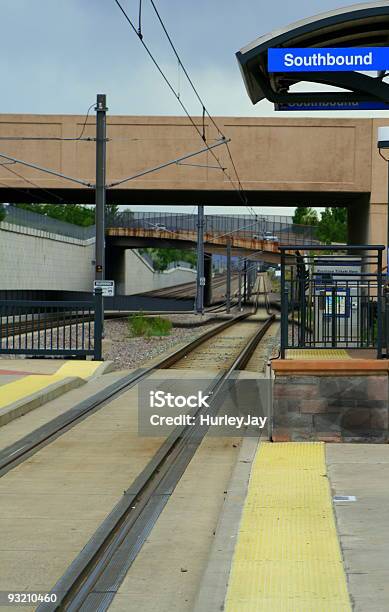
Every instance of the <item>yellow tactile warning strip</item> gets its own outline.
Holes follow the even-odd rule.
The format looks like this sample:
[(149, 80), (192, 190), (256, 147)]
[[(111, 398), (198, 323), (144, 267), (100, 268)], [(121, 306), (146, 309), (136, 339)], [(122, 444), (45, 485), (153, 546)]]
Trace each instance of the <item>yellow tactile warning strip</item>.
[(328, 480), (326, 474), (324, 443), (319, 442), (308, 443), (264, 443), (260, 445), (253, 466), (232, 565), (225, 605), (226, 612), (351, 612), (351, 607), (336, 529)]
[(0, 410), (14, 403), (30, 396), (46, 388), (55, 383), (70, 377), (76, 377), (86, 379), (93, 375), (100, 366), (102, 362), (96, 361), (79, 361), (74, 360), (62, 365), (54, 374), (48, 375), (29, 375), (4, 385), (0, 386)]
[(286, 357), (288, 359), (305, 360), (321, 360), (344, 359), (352, 359), (346, 350), (342, 349), (291, 349), (287, 350)]

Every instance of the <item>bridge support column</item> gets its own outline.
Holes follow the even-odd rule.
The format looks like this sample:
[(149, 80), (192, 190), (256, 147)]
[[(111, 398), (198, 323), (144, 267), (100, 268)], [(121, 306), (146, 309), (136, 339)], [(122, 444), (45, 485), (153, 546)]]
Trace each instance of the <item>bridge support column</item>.
[(204, 261), (204, 275), (205, 279), (204, 294), (204, 305), (209, 307), (212, 303), (212, 254), (205, 254)]
[(115, 280), (115, 293), (118, 295), (125, 295), (126, 293), (125, 281), (126, 261), (126, 251), (127, 250), (112, 246), (106, 250), (106, 277), (111, 280)]
[[(373, 204), (369, 204), (368, 198), (359, 197), (353, 204), (349, 205), (347, 217), (348, 219), (348, 244), (384, 244), (385, 240), (386, 216), (386, 206)], [(380, 233), (382, 230), (382, 236)]]

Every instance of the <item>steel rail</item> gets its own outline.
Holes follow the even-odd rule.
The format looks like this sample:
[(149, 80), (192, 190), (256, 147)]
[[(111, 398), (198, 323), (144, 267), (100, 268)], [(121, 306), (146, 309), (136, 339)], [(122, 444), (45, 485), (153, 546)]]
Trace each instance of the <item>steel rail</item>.
[(21, 463), (86, 418), (102, 408), (107, 404), (121, 395), (149, 376), (157, 369), (169, 368), (193, 350), (209, 339), (215, 336), (224, 330), (248, 317), (252, 313), (244, 313), (224, 322), (205, 332), (193, 340), (148, 368), (139, 368), (134, 372), (123, 377), (106, 388), (87, 399), (30, 433), (11, 445), (0, 451), (0, 477)]
[[(120, 500), (50, 592), (58, 597), (56, 603), (41, 604), (36, 612), (53, 612), (57, 610), (91, 612), (97, 610), (102, 612), (108, 609), (126, 574), (139, 552), (209, 428), (197, 419), (197, 425), (176, 427), (143, 471), (124, 493)], [(210, 407), (195, 410), (190, 414), (197, 417), (203, 414), (215, 415), (220, 407), (221, 393), (236, 371), (245, 367), (257, 346), (275, 319), (275, 315), (271, 315), (248, 342), (229, 368), (214, 379), (206, 393), (211, 395)]]

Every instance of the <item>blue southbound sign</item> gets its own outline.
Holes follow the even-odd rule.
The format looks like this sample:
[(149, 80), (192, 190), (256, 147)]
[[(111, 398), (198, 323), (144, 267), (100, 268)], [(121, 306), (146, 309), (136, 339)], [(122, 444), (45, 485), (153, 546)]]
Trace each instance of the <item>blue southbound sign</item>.
[(336, 71), (377, 70), (385, 70), (389, 69), (389, 47), (363, 47), (359, 48), (274, 48), (268, 50), (268, 72), (291, 72)]
[(334, 110), (338, 111), (341, 110), (347, 111), (352, 110), (358, 111), (365, 110), (389, 110), (389, 104), (384, 102), (376, 101), (352, 102), (346, 101), (330, 102), (315, 102), (311, 103), (307, 102), (301, 103), (284, 103), (275, 105), (275, 111), (311, 111)]

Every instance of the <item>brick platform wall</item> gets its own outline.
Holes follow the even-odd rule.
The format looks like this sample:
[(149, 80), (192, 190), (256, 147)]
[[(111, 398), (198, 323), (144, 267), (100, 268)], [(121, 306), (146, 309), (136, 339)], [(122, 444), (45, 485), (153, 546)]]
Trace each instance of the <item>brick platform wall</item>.
[(273, 392), (273, 441), (289, 441), (318, 440), (330, 442), (388, 442), (388, 373), (383, 371), (375, 373), (370, 370), (365, 374), (361, 372), (349, 375), (345, 372), (338, 374), (315, 371), (311, 373), (281, 372), (276, 370)]

